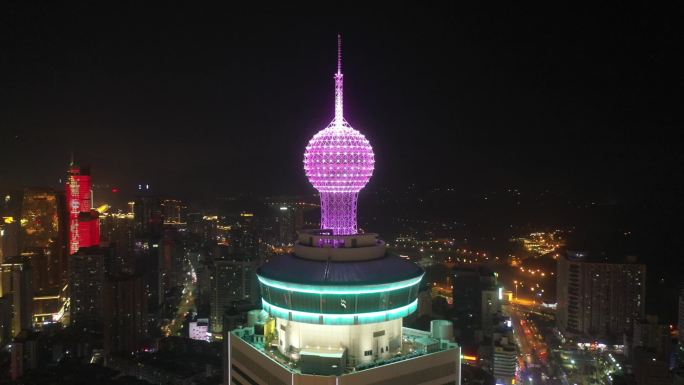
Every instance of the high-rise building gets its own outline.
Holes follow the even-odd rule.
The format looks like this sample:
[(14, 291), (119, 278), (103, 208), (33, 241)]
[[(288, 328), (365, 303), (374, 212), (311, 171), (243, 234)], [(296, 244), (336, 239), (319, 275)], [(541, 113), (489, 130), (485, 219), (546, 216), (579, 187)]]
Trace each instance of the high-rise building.
[(99, 247), (100, 243), (100, 229), (99, 212), (95, 210), (81, 212), (78, 216), (79, 248)]
[(67, 265), (65, 247), (66, 229), (64, 225), (65, 211), (63, 196), (51, 189), (28, 188), (24, 190), (21, 214), (20, 249), (22, 255), (29, 257), (33, 270), (33, 279), (34, 289), (37, 295), (58, 293), (67, 277)]
[(513, 385), (515, 383), (517, 364), (517, 349), (514, 343), (510, 340), (508, 336), (504, 336), (495, 341), (492, 360), (492, 372), (496, 379), (497, 384)]
[(283, 205), (278, 208), (278, 214), (276, 218), (277, 224), (277, 242), (281, 245), (288, 245), (294, 242), (296, 237), (297, 225), (297, 221), (298, 217), (302, 217), (302, 210), (294, 206), (289, 206)]
[(0, 195), (0, 264), (5, 258), (20, 255), (20, 245), (19, 240), (22, 193), (18, 192), (7, 192)]
[(310, 201), (311, 197), (307, 196), (271, 196), (265, 198), (265, 204), (272, 210), (270, 219), (261, 224), (261, 228), (265, 231), (263, 235), (268, 244), (280, 246), (290, 246), (296, 241), (297, 232), (303, 229), (305, 225), (305, 212), (314, 210), (318, 211), (319, 205)]
[(0, 296), (0, 347), (5, 346), (8, 342), (12, 340), (13, 335), (12, 326), (12, 321), (13, 315), (12, 308), (11, 304), (12, 300), (9, 296)]
[(186, 249), (178, 231), (175, 227), (170, 226), (164, 228), (164, 234), (159, 247), (160, 259), (159, 263), (161, 284), (163, 292), (168, 292), (171, 288), (181, 286), (186, 276)]
[(488, 269), (480, 269), (481, 307), (481, 324), (483, 336), (490, 337), (493, 331), (497, 317), (501, 315), (502, 289), (498, 286), (496, 273)]
[(678, 300), (678, 325), (679, 333), (678, 337), (681, 345), (684, 345), (684, 283), (680, 287), (680, 291)]
[(557, 272), (557, 294), (558, 300), (556, 320), (560, 332), (596, 338), (620, 336), (624, 333), (632, 333), (634, 322), (644, 317), (645, 303), (646, 265), (636, 263), (633, 258), (624, 263), (612, 263), (594, 258), (586, 252), (570, 252), (558, 259)]
[(212, 335), (220, 336), (223, 330), (224, 316), (234, 302), (244, 300), (255, 302), (257, 295), (256, 270), (256, 260), (248, 255), (239, 253), (233, 253), (228, 246), (219, 246), (219, 256), (213, 260), (211, 270), (210, 291), (211, 295), (210, 312), (210, 330)]
[(20, 225), (17, 217), (7, 216), (9, 217), (0, 218), (0, 264), (7, 258), (19, 255), (19, 235)]
[(79, 166), (72, 161), (69, 169), (66, 186), (66, 197), (69, 213), (69, 254), (74, 254), (82, 247), (90, 247), (99, 245), (99, 216), (97, 212), (92, 210), (92, 201), (93, 197), (91, 177), (89, 168)]
[(262, 297), (263, 319), (248, 318), (247, 326), (228, 333), (226, 349), (228, 359), (224, 374), (225, 384), (320, 384), (324, 385), (379, 384), (407, 385), (436, 384), (460, 384), (460, 350), (443, 331), (423, 332), (402, 327), (402, 318), (416, 311), (418, 292), (424, 273), (421, 268), (409, 261), (387, 252), (385, 243), (375, 234), (358, 232), (356, 206), (358, 193), (370, 179), (374, 166), (374, 155), (368, 140), (346, 122), (342, 114), (342, 74), (339, 60), (335, 81), (335, 117), (329, 126), (314, 136), (307, 146), (304, 161), (307, 176), (321, 196), (321, 230), (300, 231), (294, 246), (294, 253), (276, 257), (258, 269)]
[(134, 207), (135, 235), (136, 239), (145, 239), (158, 240), (162, 235), (164, 219), (162, 204), (162, 200), (159, 196), (151, 195), (140, 195), (135, 198)]
[(105, 263), (107, 250), (99, 247), (93, 247), (89, 248), (80, 248), (78, 252), (70, 256), (70, 317), (72, 324), (87, 328), (94, 330), (101, 330), (101, 326), (103, 319), (103, 287), (105, 279)]
[(157, 309), (162, 304), (164, 297), (160, 264), (160, 242), (163, 235), (164, 222), (161, 196), (145, 194), (141, 192), (135, 199), (133, 204), (134, 222), (134, 259), (136, 263), (136, 272), (144, 275), (144, 282), (149, 302), (150, 310)]
[(21, 210), (22, 197), (23, 193), (18, 190), (13, 190), (9, 191), (3, 191), (0, 195), (0, 216), (5, 217), (10, 217), (19, 218)]
[(187, 220), (187, 206), (182, 201), (175, 199), (164, 199), (162, 202), (162, 208), (163, 220), (164, 224), (175, 225), (181, 224), (185, 224)]
[(13, 341), (9, 349), (11, 354), (10, 363), (10, 376), (12, 380), (16, 380), (23, 376), (26, 371), (38, 369), (40, 355), (39, 340), (37, 333), (24, 330)]
[(109, 246), (112, 250), (112, 257), (108, 262), (107, 271), (112, 274), (124, 273), (133, 274), (136, 270), (134, 255), (134, 246), (135, 242), (134, 235), (134, 221), (133, 212), (128, 213), (109, 213), (103, 218), (102, 225), (102, 240), (109, 242)]
[(452, 282), (453, 310), (457, 338), (464, 344), (473, 345), (480, 342), (484, 336), (491, 336), (496, 315), (501, 312), (501, 301), (499, 297), (500, 292), (495, 273), (483, 267), (457, 267), (452, 270), (453, 278)]
[(188, 231), (198, 237), (204, 245), (211, 246), (215, 245), (217, 242), (219, 234), (219, 218), (215, 215), (206, 215), (198, 212), (188, 214), (187, 225)]
[(147, 299), (145, 292), (143, 276), (137, 275), (117, 275), (107, 277), (104, 286), (104, 301), (103, 305), (104, 313), (104, 347), (106, 356), (116, 353), (128, 353), (138, 351), (147, 333)]
[(4, 263), (0, 264), (0, 311), (0, 342), (0, 346), (10, 342), (12, 338), (17, 336), (23, 330), (32, 330), (33, 304), (33, 295), (32, 270), (29, 262), (24, 259), (14, 258), (16, 259), (7, 259)]
[(676, 380), (673, 381), (672, 371), (669, 360), (660, 358), (656, 352), (640, 347), (636, 347), (631, 355), (631, 373), (633, 377), (633, 383), (637, 385), (661, 385), (682, 384)]
[(633, 328), (632, 341), (632, 348), (641, 347), (656, 354), (657, 358), (663, 360), (667, 360), (673, 349), (669, 325), (658, 322), (658, 317), (654, 315), (649, 315), (644, 319), (636, 321)]
[(480, 275), (478, 270), (474, 268), (456, 268), (452, 271), (453, 277), (453, 307), (455, 316), (455, 320), (456, 337), (463, 343), (475, 342), (477, 340), (478, 332), (481, 328), (481, 304)]

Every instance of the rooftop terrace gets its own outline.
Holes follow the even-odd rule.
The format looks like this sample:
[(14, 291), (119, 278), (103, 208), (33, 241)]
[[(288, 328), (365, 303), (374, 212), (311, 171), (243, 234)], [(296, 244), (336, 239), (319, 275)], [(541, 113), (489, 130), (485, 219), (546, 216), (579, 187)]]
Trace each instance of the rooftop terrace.
[[(354, 366), (349, 366), (345, 369), (344, 374), (349, 374), (385, 365), (391, 364), (445, 351), (458, 348), (458, 344), (444, 340), (432, 338), (429, 332), (403, 327), (402, 345), (399, 351), (390, 359), (381, 359), (369, 363), (365, 363)], [(273, 361), (293, 373), (302, 374), (297, 360), (281, 354), (276, 345), (271, 346), (263, 343), (263, 336), (254, 335), (254, 327), (245, 327), (231, 331), (232, 335), (239, 338)], [(330, 349), (329, 355), (341, 355), (344, 349), (340, 348), (338, 350)], [(300, 355), (298, 351), (295, 356)]]

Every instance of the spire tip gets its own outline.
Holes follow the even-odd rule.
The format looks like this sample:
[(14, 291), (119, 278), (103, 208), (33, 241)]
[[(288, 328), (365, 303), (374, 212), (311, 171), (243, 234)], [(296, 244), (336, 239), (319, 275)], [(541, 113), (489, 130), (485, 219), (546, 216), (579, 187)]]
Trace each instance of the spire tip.
[(342, 42), (341, 35), (339, 32), (337, 36), (338, 48), (338, 54), (337, 71), (337, 75), (341, 74), (342, 66)]

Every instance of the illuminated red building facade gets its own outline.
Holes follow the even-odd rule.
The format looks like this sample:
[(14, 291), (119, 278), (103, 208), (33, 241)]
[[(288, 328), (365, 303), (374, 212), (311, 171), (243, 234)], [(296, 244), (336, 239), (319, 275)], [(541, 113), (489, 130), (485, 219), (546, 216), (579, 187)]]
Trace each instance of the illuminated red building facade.
[(100, 240), (99, 219), (98, 213), (92, 209), (92, 194), (90, 170), (85, 167), (81, 167), (72, 162), (68, 174), (66, 190), (66, 195), (69, 214), (69, 254), (73, 254), (77, 252), (79, 248), (95, 246), (99, 245)]
[(86, 247), (99, 246), (100, 242), (100, 233), (99, 212), (95, 210), (86, 211), (80, 213), (78, 219), (79, 248)]

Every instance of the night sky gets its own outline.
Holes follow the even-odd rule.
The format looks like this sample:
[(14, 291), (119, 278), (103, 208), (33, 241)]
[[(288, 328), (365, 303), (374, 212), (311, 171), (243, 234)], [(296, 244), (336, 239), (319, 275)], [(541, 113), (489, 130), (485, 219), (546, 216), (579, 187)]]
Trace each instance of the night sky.
[(368, 188), (402, 189), (411, 182), (423, 187), (552, 189), (595, 194), (597, 200), (676, 200), (681, 196), (682, 154), (680, 141), (683, 74), (681, 6), (649, 4), (647, 8), (626, 5), (561, 8), (515, 3), (502, 8), (491, 3), (480, 9), (399, 6), (397, 2), (387, 6), (331, 9), (287, 6), (255, 8), (175, 8), (110, 3), (68, 8), (17, 1), (0, 4), (0, 188), (55, 184), (65, 173), (71, 151), (79, 162), (92, 165), (94, 181), (131, 189), (139, 183), (150, 183), (157, 191), (189, 198), (225, 193), (292, 194), (313, 192), (301, 168), (303, 149), (310, 137), (332, 120), (336, 33), (343, 33), (346, 119), (369, 138), (376, 151), (376, 173)]

